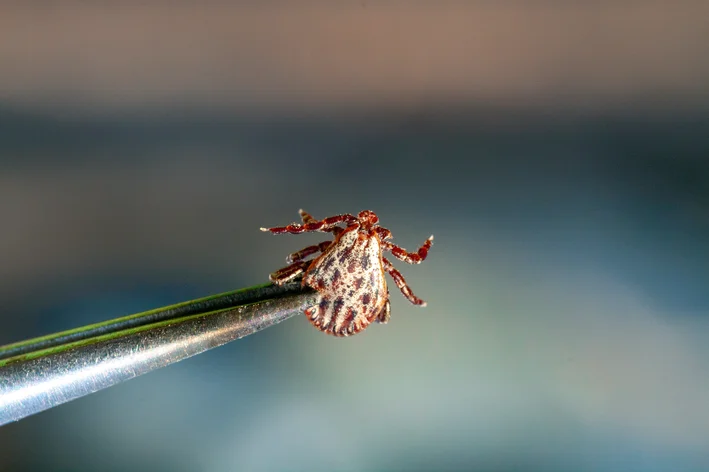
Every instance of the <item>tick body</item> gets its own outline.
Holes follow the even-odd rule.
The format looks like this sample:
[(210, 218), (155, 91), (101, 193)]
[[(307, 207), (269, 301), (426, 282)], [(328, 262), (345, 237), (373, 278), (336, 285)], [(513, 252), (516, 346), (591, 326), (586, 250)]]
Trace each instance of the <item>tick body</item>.
[[(387, 323), (390, 317), (389, 295), (384, 272), (389, 273), (404, 296), (415, 305), (426, 306), (425, 302), (414, 295), (402, 276), (383, 255), (383, 251), (390, 251), (394, 257), (415, 265), (425, 260), (433, 239), (433, 235), (415, 252), (408, 252), (386, 240), (392, 237), (390, 231), (378, 225), (378, 216), (369, 210), (361, 211), (357, 216), (346, 214), (316, 220), (306, 212), (299, 210), (303, 223), (279, 227), (260, 229), (275, 234), (313, 232), (333, 233), (334, 240), (307, 247), (288, 256), (287, 261), (289, 265), (271, 274), (269, 279), (274, 283), (281, 285), (302, 275), (302, 284), (316, 290), (319, 296), (316, 304), (307, 308), (304, 313), (315, 327), (326, 333), (338, 336), (348, 336), (362, 331), (373, 321)], [(308, 258), (317, 253), (322, 253), (313, 259)]]

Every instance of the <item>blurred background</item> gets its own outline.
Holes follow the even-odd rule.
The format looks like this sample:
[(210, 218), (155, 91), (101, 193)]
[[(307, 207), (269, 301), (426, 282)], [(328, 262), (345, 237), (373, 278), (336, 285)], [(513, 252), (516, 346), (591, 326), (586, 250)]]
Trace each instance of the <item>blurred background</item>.
[(362, 2), (242, 2), (112, 3), (6, 4), (0, 12), (0, 344), (260, 283), (294, 250), (322, 240), (322, 235), (269, 237), (257, 228), (294, 222), (301, 207), (319, 217), (371, 208), (403, 247), (414, 250), (432, 233), (436, 243), (421, 266), (396, 264), (428, 308), (416, 308), (392, 289), (392, 321), (345, 340), (322, 335), (301, 317), (149, 375), (0, 428), (0, 470), (341, 471), (709, 471), (709, 6), (704, 2)]

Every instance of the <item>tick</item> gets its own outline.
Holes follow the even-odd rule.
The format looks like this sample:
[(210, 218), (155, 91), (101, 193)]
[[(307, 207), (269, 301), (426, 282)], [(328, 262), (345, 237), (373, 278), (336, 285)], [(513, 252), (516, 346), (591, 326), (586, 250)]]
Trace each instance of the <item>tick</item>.
[[(387, 250), (398, 259), (411, 264), (418, 264), (425, 260), (434, 238), (430, 236), (416, 252), (410, 252), (387, 241), (393, 236), (389, 230), (378, 225), (379, 218), (373, 211), (363, 210), (357, 215), (343, 214), (317, 220), (301, 209), (302, 224), (291, 224), (287, 226), (260, 229), (275, 234), (313, 232), (327, 232), (333, 234), (334, 240), (306, 247), (288, 256), (286, 260), (289, 265), (270, 274), (270, 280), (277, 285), (281, 285), (302, 275), (302, 285), (310, 287), (318, 292), (317, 304), (306, 308), (305, 313), (310, 322), (321, 331), (336, 336), (350, 336), (363, 330), (373, 321), (388, 323), (390, 316), (390, 303), (384, 272), (388, 272), (402, 293), (413, 305), (426, 306), (425, 302), (414, 295), (401, 274), (382, 254)], [(309, 260), (309, 256), (321, 253), (316, 257)]]

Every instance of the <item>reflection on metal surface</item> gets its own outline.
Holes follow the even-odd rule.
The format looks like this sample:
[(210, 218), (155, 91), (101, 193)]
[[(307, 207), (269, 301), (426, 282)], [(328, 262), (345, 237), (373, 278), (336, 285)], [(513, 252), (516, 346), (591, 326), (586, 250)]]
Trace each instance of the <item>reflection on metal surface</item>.
[(193, 315), (125, 330), (125, 335), (118, 333), (74, 343), (67, 349), (33, 358), (29, 356), (19, 356), (0, 366), (0, 425), (17, 420), (179, 361), (271, 326), (302, 312), (312, 301), (313, 293), (303, 292), (205, 314)]

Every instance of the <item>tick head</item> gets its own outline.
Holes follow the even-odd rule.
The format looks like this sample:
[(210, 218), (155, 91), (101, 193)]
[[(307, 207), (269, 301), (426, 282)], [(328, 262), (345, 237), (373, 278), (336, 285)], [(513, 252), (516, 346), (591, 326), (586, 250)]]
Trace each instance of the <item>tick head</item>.
[(371, 228), (378, 223), (379, 219), (377, 215), (373, 212), (369, 210), (363, 210), (358, 215), (358, 220), (361, 226), (367, 229)]

